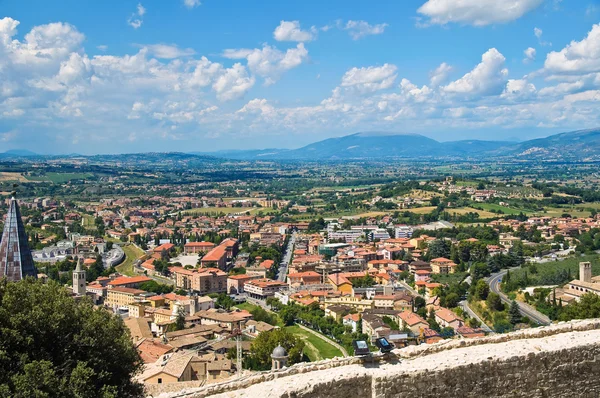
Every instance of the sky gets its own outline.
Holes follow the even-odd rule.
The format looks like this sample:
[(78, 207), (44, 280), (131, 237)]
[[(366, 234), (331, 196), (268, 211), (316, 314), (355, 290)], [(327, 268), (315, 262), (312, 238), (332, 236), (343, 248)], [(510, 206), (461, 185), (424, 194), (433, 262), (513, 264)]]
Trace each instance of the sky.
[(194, 0), (94, 1), (0, 0), (0, 150), (25, 149), (44, 154), (85, 154), (159, 151), (206, 152), (229, 149), (295, 148), (330, 137), (370, 131), (422, 134), (440, 141), (463, 139), (522, 140), (563, 132), (600, 126), (600, 0), (326, 0)]

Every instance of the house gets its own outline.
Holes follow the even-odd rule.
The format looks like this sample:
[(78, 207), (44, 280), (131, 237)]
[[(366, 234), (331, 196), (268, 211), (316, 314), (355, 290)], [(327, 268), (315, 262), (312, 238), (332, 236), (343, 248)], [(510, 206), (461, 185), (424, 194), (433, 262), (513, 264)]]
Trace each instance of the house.
[(227, 281), (227, 294), (237, 294), (244, 293), (244, 287), (247, 282), (257, 279), (261, 279), (261, 275), (243, 274), (238, 275), (234, 275), (228, 276)]
[(358, 327), (358, 323), (361, 322), (360, 314), (356, 313), (352, 314), (347, 314), (347, 315), (343, 317), (342, 321), (344, 326), (348, 326), (352, 327), (352, 331), (353, 333), (357, 331)]
[(226, 247), (222, 244), (215, 247), (206, 254), (201, 260), (201, 266), (206, 268), (211, 267), (221, 268), (225, 268), (227, 260), (227, 256)]
[(132, 277), (122, 276), (107, 282), (107, 286), (109, 289), (117, 287), (132, 288), (137, 288), (143, 283), (152, 281), (152, 279), (146, 276), (136, 276)]
[(171, 270), (172, 274), (175, 275), (176, 287), (187, 290), (191, 289), (203, 295), (214, 293), (225, 293), (227, 290), (227, 284), (228, 274), (219, 269), (213, 268), (185, 269), (181, 267), (172, 267)]
[(109, 307), (125, 307), (132, 303), (139, 300), (146, 292), (142, 290), (132, 288), (124, 287), (115, 287), (107, 289), (107, 296), (104, 304)]
[(175, 245), (171, 243), (165, 243), (153, 249), (153, 252), (152, 257), (159, 260), (167, 260), (170, 258), (170, 254), (173, 249), (174, 251)]
[(308, 271), (304, 272), (288, 274), (288, 282), (291, 287), (295, 287), (308, 285), (321, 284), (321, 275), (314, 271)]
[(464, 320), (450, 310), (442, 307), (435, 312), (435, 319), (438, 324), (443, 327), (450, 327), (456, 330), (457, 329), (464, 326)]
[(325, 316), (330, 316), (336, 320), (336, 321), (340, 321), (342, 318), (353, 310), (351, 307), (342, 305), (330, 305), (332, 306), (327, 306), (325, 309)]
[(431, 260), (430, 263), (432, 269), (432, 273), (437, 274), (450, 274), (455, 273), (457, 265), (453, 261), (446, 258), (441, 257)]
[(266, 298), (274, 296), (275, 293), (281, 290), (286, 290), (288, 286), (285, 282), (282, 282), (269, 279), (257, 279), (249, 281), (245, 284), (244, 288), (247, 295), (251, 297), (256, 299), (265, 300)]
[(215, 244), (211, 242), (206, 242), (202, 241), (204, 242), (189, 242), (184, 245), (184, 253), (187, 254), (207, 253), (215, 247)]
[(412, 312), (408, 311), (403, 311), (398, 314), (398, 318), (400, 319), (402, 328), (406, 328), (410, 329), (413, 334), (419, 335), (423, 329), (430, 327), (427, 321), (416, 314)]

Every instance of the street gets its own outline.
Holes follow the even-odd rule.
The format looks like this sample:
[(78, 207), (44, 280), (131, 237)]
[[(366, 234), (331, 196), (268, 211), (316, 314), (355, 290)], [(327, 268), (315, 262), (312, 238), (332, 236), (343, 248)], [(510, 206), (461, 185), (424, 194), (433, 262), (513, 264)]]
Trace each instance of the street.
[(277, 276), (277, 280), (283, 282), (286, 280), (288, 267), (292, 259), (295, 242), (297, 236), (297, 232), (293, 232), (287, 246), (282, 260), (279, 266)]
[[(516, 301), (519, 306), (521, 314), (528, 317), (541, 325), (548, 325), (552, 322), (548, 317), (541, 313), (531, 306), (525, 303), (519, 302), (521, 301)], [(491, 275), (487, 280), (490, 287), (490, 291), (498, 294), (503, 302), (510, 305), (511, 301), (505, 294), (500, 291), (499, 285), (502, 279), (506, 274), (509, 270), (503, 270), (498, 273)]]
[(484, 330), (485, 332), (490, 334), (495, 333), (474, 311), (468, 306), (468, 301), (464, 300), (459, 303), (461, 307), (470, 317), (477, 319), (480, 323), (481, 324), (480, 328)]

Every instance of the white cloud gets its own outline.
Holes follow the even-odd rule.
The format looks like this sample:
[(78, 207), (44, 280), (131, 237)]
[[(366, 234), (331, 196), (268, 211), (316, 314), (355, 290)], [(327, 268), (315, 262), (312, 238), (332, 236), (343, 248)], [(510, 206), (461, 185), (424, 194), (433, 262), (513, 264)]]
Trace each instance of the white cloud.
[(536, 89), (533, 84), (528, 82), (524, 79), (509, 79), (501, 96), (501, 97), (513, 100), (523, 99), (527, 99), (532, 97), (536, 93)]
[(201, 1), (199, 0), (183, 0), (184, 6), (190, 9), (191, 9), (200, 5), (201, 5)]
[(483, 26), (493, 24), (511, 22), (521, 17), (539, 6), (544, 0), (444, 0), (429, 0), (416, 11), (430, 18), (428, 24), (437, 24), (444, 25), (450, 23), (457, 23), (478, 26)]
[(108, 46), (106, 45), (98, 45), (96, 48), (99, 50), (104, 52), (108, 50)]
[(299, 21), (286, 21), (282, 20), (279, 26), (277, 26), (273, 33), (273, 37), (278, 41), (283, 41), (306, 42), (311, 41), (316, 38), (316, 28), (312, 27), (310, 31), (305, 31), (301, 29)]
[(530, 47), (525, 50), (524, 51), (525, 58), (523, 60), (524, 63), (528, 63), (533, 61), (535, 60), (536, 52), (535, 48)]
[(176, 45), (158, 44), (157, 44), (143, 46), (148, 49), (148, 52), (158, 58), (167, 59), (171, 59), (189, 56), (196, 54), (194, 50), (190, 48), (181, 49)]
[(215, 91), (219, 100), (224, 101), (241, 98), (255, 83), (255, 78), (249, 76), (244, 66), (239, 63), (235, 63), (231, 68), (225, 70), (225, 73), (218, 77), (213, 85)]
[(482, 61), (470, 72), (466, 74), (461, 78), (443, 87), (444, 91), (450, 93), (456, 93), (476, 95), (490, 95), (499, 94), (507, 80), (508, 70), (504, 67), (505, 63), (505, 58), (496, 48), (492, 48), (482, 55)]
[(534, 35), (539, 39), (541, 39), (541, 37), (543, 33), (542, 29), (535, 27), (534, 30)]
[(346, 72), (342, 78), (341, 87), (353, 87), (362, 92), (372, 92), (392, 87), (394, 82), (397, 77), (397, 66), (387, 63), (380, 67), (374, 67), (376, 66), (358, 68), (356, 67), (352, 68)]
[(385, 28), (389, 25), (387, 23), (377, 24), (372, 25), (365, 21), (357, 21), (349, 20), (343, 29), (348, 31), (353, 40), (357, 40), (366, 36), (371, 35), (378, 35), (384, 33)]
[(554, 51), (547, 54), (544, 66), (545, 71), (556, 74), (578, 74), (594, 72), (600, 72), (600, 24), (595, 24), (592, 28), (587, 37), (580, 41), (573, 41), (559, 52)]
[(446, 82), (447, 79), (450, 73), (453, 69), (451, 66), (444, 62), (433, 71), (430, 74), (430, 83), (432, 87), (436, 87)]
[(223, 52), (223, 56), (230, 59), (247, 59), (248, 67), (252, 72), (264, 78), (267, 85), (273, 83), (279, 79), (283, 73), (300, 65), (308, 59), (308, 52), (302, 43), (298, 43), (297, 47), (288, 49), (285, 53), (273, 47), (266, 45), (261, 49), (228, 49)]
[(143, 7), (141, 3), (138, 3), (136, 12), (135, 12), (131, 15), (127, 21), (127, 23), (135, 29), (137, 29), (142, 26), (143, 20), (143, 16), (145, 15), (146, 11), (145, 7)]

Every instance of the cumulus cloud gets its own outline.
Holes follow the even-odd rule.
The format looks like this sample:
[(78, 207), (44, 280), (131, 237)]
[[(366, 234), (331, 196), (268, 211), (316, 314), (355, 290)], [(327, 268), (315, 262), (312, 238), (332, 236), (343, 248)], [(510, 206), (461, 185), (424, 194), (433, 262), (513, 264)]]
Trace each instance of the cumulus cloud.
[(261, 49), (228, 49), (223, 52), (223, 56), (230, 59), (247, 59), (249, 69), (254, 73), (264, 78), (267, 85), (271, 84), (277, 81), (284, 72), (297, 67), (308, 60), (308, 52), (303, 43), (298, 43), (297, 47), (288, 49), (285, 53), (276, 48), (266, 45)]
[(432, 87), (436, 87), (446, 82), (449, 75), (453, 69), (451, 66), (444, 62), (433, 71), (430, 74), (430, 83)]
[(536, 89), (533, 84), (528, 82), (524, 79), (509, 79), (501, 96), (501, 97), (513, 100), (523, 99), (527, 99), (532, 97), (536, 93)]
[(144, 47), (148, 49), (148, 52), (158, 58), (167, 59), (171, 59), (194, 55), (195, 51), (191, 48), (181, 49), (177, 45), (157, 44), (153, 44), (144, 46)]
[(372, 92), (392, 87), (394, 82), (397, 77), (397, 66), (387, 63), (382, 66), (378, 67), (373, 66), (357, 68), (357, 67), (352, 68), (346, 72), (342, 78), (341, 87), (351, 87), (356, 88), (360, 91), (365, 92)]
[(316, 28), (312, 27), (310, 31), (306, 31), (301, 29), (299, 21), (286, 21), (282, 20), (279, 26), (277, 26), (273, 33), (273, 37), (278, 41), (283, 41), (306, 42), (314, 40), (316, 37)]
[(184, 6), (190, 9), (194, 8), (202, 4), (200, 0), (183, 0)]
[(487, 0), (429, 0), (419, 8), (417, 12), (429, 18), (427, 24), (435, 24), (444, 25), (450, 23), (455, 23), (478, 26), (511, 22), (521, 17), (539, 6), (544, 0), (513, 0), (509, 1)]
[(357, 40), (369, 35), (378, 35), (384, 33), (385, 28), (388, 27), (388, 23), (376, 24), (372, 25), (365, 21), (359, 21), (349, 20), (344, 27), (344, 30), (348, 31), (353, 40)]
[(457, 94), (488, 95), (499, 94), (507, 80), (508, 70), (504, 67), (505, 63), (505, 58), (497, 49), (493, 48), (482, 55), (482, 61), (473, 70), (466, 74), (461, 78), (449, 84), (443, 88), (445, 92)]
[(143, 7), (141, 3), (138, 3), (137, 7), (136, 12), (132, 13), (132, 14), (127, 21), (128, 24), (135, 29), (136, 29), (140, 28), (143, 22), (143, 16), (145, 15), (146, 11), (145, 7)]
[(584, 40), (578, 41), (573, 41), (559, 52), (553, 51), (548, 54), (545, 61), (544, 68), (548, 73), (563, 74), (578, 74), (596, 72), (600, 72), (600, 24), (595, 24)]
[(530, 47), (525, 50), (524, 51), (525, 58), (523, 60), (524, 63), (528, 63), (533, 61), (535, 60), (536, 52), (535, 48)]
[(219, 100), (224, 101), (240, 98), (255, 84), (255, 78), (248, 75), (245, 67), (239, 63), (235, 63), (231, 68), (225, 70), (225, 72), (218, 77), (213, 86)]

